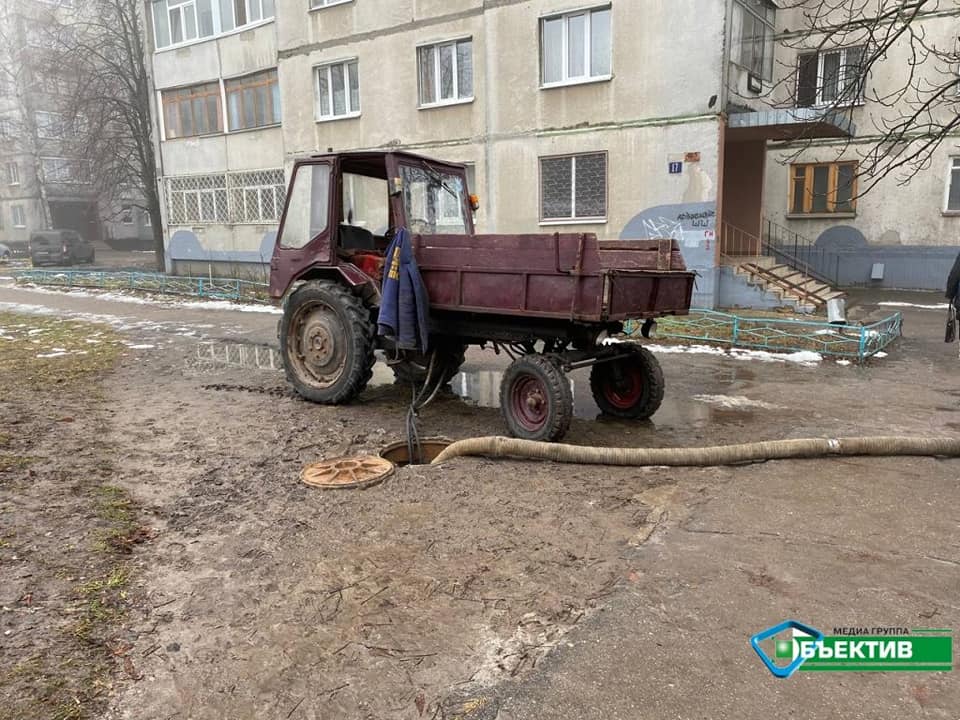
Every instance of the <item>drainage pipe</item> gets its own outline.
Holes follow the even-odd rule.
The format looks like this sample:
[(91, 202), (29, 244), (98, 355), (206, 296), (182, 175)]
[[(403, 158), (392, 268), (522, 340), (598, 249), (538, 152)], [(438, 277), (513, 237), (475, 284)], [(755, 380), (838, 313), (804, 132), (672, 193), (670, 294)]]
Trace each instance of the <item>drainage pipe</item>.
[(464, 439), (451, 444), (430, 463), (439, 464), (461, 456), (508, 457), (569, 463), (628, 466), (717, 466), (778, 459), (815, 458), (834, 456), (913, 456), (960, 457), (960, 438), (860, 437), (828, 439), (818, 438), (777, 440), (722, 446), (679, 448), (610, 448), (539, 442), (496, 436)]

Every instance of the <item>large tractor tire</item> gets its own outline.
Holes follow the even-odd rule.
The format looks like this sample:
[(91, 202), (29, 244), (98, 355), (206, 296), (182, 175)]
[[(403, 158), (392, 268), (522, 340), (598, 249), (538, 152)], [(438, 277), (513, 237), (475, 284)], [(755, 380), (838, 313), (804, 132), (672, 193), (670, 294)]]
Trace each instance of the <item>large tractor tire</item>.
[(313, 402), (332, 405), (349, 403), (365, 389), (371, 377), (374, 362), (375, 328), (370, 312), (361, 299), (333, 281), (310, 281), (296, 290), (287, 301), (280, 328), (281, 352), (287, 377), (299, 395)]
[[(435, 362), (441, 364), (439, 369), (442, 373), (441, 387), (448, 384), (458, 373), (465, 360), (466, 345), (458, 342), (442, 340), (438, 342), (433, 351), (438, 353)], [(430, 353), (425, 355), (417, 354), (401, 362), (390, 364), (397, 382), (405, 384), (415, 384), (420, 387), (427, 379), (427, 374), (430, 364)]]
[(507, 369), (501, 382), (500, 393), (501, 411), (511, 435), (520, 439), (551, 442), (561, 439), (569, 429), (573, 414), (573, 399), (569, 380), (559, 366), (548, 357), (538, 354), (529, 354), (516, 359)]
[(594, 365), (591, 370), (590, 383), (592, 394), (599, 408), (604, 414), (620, 418), (643, 420), (650, 418), (660, 406), (663, 400), (665, 384), (662, 369), (655, 356), (645, 348), (635, 346), (627, 357)]

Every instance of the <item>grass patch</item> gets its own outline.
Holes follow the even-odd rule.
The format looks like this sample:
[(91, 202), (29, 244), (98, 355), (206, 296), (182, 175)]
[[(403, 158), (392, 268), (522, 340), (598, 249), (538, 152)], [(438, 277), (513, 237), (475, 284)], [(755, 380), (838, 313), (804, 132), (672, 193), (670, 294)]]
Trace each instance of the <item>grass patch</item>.
[(0, 312), (0, 396), (13, 390), (12, 384), (37, 389), (59, 389), (73, 384), (112, 367), (124, 349), (117, 334), (107, 326), (60, 319), (51, 317)]
[(722, 346), (761, 349), (783, 352), (807, 350), (820, 353), (857, 356), (860, 348), (860, 329), (853, 330), (828, 326), (822, 321), (802, 316), (792, 316), (781, 313), (751, 313), (751, 317), (738, 317), (734, 326), (734, 316), (721, 313), (705, 312), (694, 312), (686, 316), (669, 316), (658, 319), (657, 340), (676, 343), (693, 342)]

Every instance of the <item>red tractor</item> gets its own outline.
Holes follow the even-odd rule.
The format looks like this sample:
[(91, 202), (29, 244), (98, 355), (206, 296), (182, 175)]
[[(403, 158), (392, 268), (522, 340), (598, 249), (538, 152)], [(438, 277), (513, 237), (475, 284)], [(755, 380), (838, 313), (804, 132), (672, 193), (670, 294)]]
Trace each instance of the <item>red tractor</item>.
[[(687, 314), (694, 282), (674, 240), (600, 241), (592, 234), (475, 235), (472, 216), (477, 200), (468, 194), (465, 167), (402, 152), (359, 152), (315, 156), (295, 162), (271, 265), (270, 294), (284, 303), (279, 336), (287, 377), (301, 397), (324, 404), (347, 404), (366, 389), (378, 347), (396, 359), (394, 369), (400, 379), (421, 380), (428, 370), (443, 384), (456, 376), (468, 345), (493, 346), (514, 358), (503, 377), (500, 393), (502, 413), (511, 434), (519, 438), (552, 441), (563, 437), (574, 414), (569, 370), (591, 366), (590, 388), (601, 411), (622, 418), (647, 419), (659, 408), (665, 387), (661, 368), (651, 352), (633, 343), (605, 344), (603, 339), (621, 332), (623, 320), (646, 320), (645, 329), (659, 316)], [(398, 228), (408, 229), (414, 255), (429, 296), (429, 353), (398, 350), (392, 342), (377, 334), (384, 254)]]

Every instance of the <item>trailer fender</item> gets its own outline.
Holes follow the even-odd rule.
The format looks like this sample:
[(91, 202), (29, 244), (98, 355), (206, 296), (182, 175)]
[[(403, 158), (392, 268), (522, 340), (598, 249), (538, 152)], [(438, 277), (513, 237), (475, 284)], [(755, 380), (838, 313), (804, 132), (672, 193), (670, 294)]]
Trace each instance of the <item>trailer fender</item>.
[(285, 308), (287, 300), (294, 291), (310, 280), (319, 279), (333, 280), (346, 286), (363, 299), (366, 305), (372, 308), (379, 307), (381, 296), (379, 288), (374, 280), (352, 263), (343, 263), (333, 266), (312, 266), (306, 269), (292, 281), (283, 296), (280, 305)]

